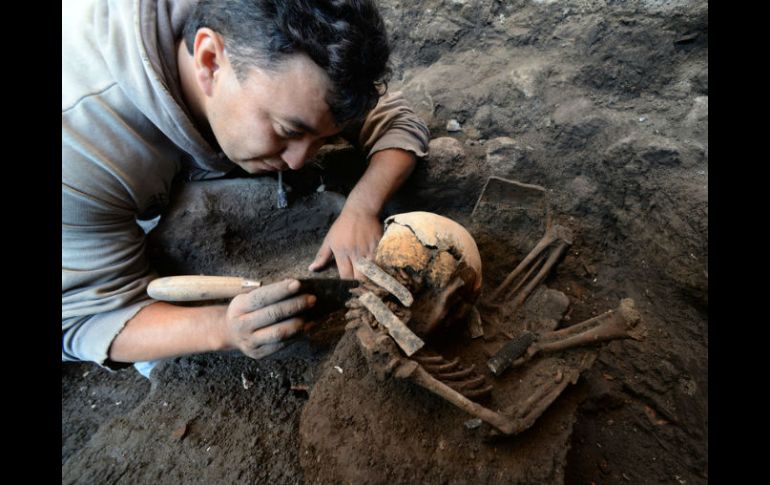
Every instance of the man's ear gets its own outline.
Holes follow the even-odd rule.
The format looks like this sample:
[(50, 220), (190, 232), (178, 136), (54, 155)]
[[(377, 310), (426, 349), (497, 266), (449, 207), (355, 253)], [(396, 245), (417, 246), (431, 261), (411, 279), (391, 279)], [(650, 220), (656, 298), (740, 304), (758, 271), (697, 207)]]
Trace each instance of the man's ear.
[(202, 28), (197, 31), (194, 42), (194, 52), (193, 54), (196, 80), (202, 92), (207, 96), (211, 96), (213, 92), (213, 86), (216, 72), (227, 62), (224, 52), (224, 43), (221, 36), (209, 28)]

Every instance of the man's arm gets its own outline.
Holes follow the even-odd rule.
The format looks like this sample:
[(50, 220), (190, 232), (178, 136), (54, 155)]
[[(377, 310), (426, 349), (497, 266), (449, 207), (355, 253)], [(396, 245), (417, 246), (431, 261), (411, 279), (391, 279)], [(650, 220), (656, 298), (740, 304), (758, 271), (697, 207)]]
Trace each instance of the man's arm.
[(334, 256), (341, 277), (358, 277), (352, 266), (356, 259), (373, 255), (383, 231), (379, 216), (384, 205), (409, 176), (414, 168), (417, 157), (426, 157), (428, 152), (429, 130), (425, 124), (408, 105), (399, 92), (384, 95), (359, 127), (352, 129), (343, 135), (370, 157), (369, 166), (361, 179), (351, 192), (341, 214), (330, 230), (309, 269), (318, 271)]
[(333, 255), (342, 278), (359, 277), (352, 264), (359, 258), (372, 255), (382, 235), (382, 225), (379, 219), (379, 215), (385, 203), (410, 175), (416, 163), (416, 157), (410, 152), (396, 148), (382, 150), (374, 154), (366, 171), (349, 195), (340, 215), (330, 229), (309, 269), (315, 271), (326, 265)]
[[(104, 177), (99, 184), (85, 176), (99, 172), (82, 170), (79, 178), (73, 169), (66, 171), (62, 186), (62, 361), (89, 360), (111, 368), (123, 367), (120, 363), (155, 359), (207, 351), (237, 349), (254, 358), (262, 357), (284, 346), (279, 340), (297, 335), (303, 328), (303, 322), (294, 315), (313, 305), (313, 296), (296, 294), (300, 283), (290, 280), (265, 286), (234, 298), (228, 306), (184, 307), (150, 300), (145, 288), (155, 275), (150, 271), (145, 252), (145, 235), (133, 216), (135, 210), (127, 200), (122, 208), (108, 201), (112, 194), (121, 193), (111, 183), (119, 183), (114, 177)], [(71, 164), (65, 167), (71, 169), (78, 157), (69, 151)]]
[(298, 335), (306, 323), (295, 315), (313, 306), (316, 297), (306, 294), (294, 296), (300, 285), (297, 280), (289, 279), (236, 296), (229, 305), (216, 305), (200, 307), (185, 307), (172, 305), (164, 302), (156, 302), (142, 308), (125, 326), (113, 341), (109, 351), (109, 358), (115, 362), (131, 362), (153, 360), (188, 354), (237, 349), (253, 358), (260, 358), (275, 352), (286, 344), (285, 340)]

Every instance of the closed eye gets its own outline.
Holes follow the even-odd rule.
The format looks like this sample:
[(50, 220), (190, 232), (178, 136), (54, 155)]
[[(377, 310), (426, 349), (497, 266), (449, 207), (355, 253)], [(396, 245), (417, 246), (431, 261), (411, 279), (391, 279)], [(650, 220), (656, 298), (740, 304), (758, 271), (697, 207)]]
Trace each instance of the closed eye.
[(282, 125), (278, 125), (280, 126), (281, 136), (285, 137), (286, 138), (299, 138), (303, 136), (303, 133), (297, 131), (291, 130), (287, 128)]

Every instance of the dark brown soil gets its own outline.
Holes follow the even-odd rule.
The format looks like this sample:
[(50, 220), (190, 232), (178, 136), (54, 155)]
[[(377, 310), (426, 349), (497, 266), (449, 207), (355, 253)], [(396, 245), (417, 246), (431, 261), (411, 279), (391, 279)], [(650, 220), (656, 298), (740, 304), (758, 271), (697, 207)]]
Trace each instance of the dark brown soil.
[[(409, 383), (375, 379), (338, 313), (323, 325), (320, 333), (260, 362), (236, 354), (188, 356), (160, 364), (149, 383), (131, 368), (114, 373), (87, 364), (62, 364), (62, 483), (443, 483), (692, 484), (708, 482), (708, 10), (706, 1), (498, 1), (423, 0), (417, 10), (410, 2), (381, 1), (395, 47), (393, 89), (401, 89), (432, 129), (432, 154), (388, 207), (390, 213), (427, 209), (454, 218), (469, 228), (481, 249), (486, 289), (495, 287), (543, 235), (545, 210), (500, 192), (470, 217), (488, 175), (495, 175), (545, 187), (552, 220), (573, 230), (574, 244), (544, 285), (567, 295), (571, 303), (562, 324), (573, 324), (617, 306), (621, 298), (633, 298), (649, 331), (645, 341), (616, 341), (596, 350), (596, 361), (529, 430), (513, 438), (488, 440), (485, 427), (467, 429), (468, 416), (437, 397)], [(267, 281), (310, 275), (306, 268), (342, 203), (341, 198), (363, 165), (352, 150), (340, 149), (320, 155), (318, 164), (286, 178), (293, 188), (289, 210), (275, 209), (275, 179), (251, 178), (186, 184), (152, 236), (150, 254), (161, 274), (211, 274), (251, 276)], [(450, 119), (459, 122), (462, 132), (446, 131)], [(322, 178), (328, 192), (315, 192)]]

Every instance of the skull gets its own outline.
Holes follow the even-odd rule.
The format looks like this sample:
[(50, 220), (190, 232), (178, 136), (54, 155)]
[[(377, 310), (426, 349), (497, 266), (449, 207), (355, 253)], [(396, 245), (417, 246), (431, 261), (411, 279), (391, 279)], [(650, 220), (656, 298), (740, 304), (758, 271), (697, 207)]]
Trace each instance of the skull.
[(450, 325), (465, 318), (480, 294), (482, 283), (481, 260), (475, 241), (465, 228), (451, 219), (428, 212), (410, 212), (389, 217), (385, 222), (385, 231), (376, 251), (375, 263), (409, 289), (415, 300), (411, 308), (410, 328), (419, 336), (425, 337), (440, 327)]

